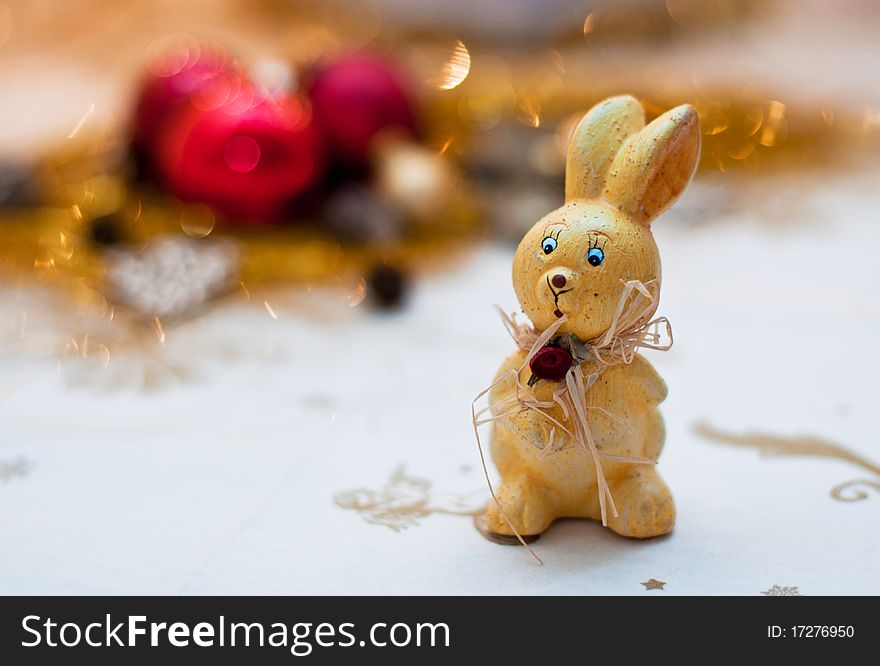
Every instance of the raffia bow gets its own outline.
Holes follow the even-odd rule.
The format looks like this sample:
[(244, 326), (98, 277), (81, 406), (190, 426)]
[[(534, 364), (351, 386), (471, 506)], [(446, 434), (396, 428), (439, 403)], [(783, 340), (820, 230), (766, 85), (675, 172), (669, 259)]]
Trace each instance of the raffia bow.
[[(659, 303), (659, 280), (652, 280), (646, 283), (636, 280), (626, 281), (610, 326), (605, 333), (585, 343), (570, 335), (560, 337), (560, 345), (567, 347), (575, 361), (550, 400), (538, 400), (530, 386), (520, 381), (520, 375), (536, 353), (552, 340), (568, 317), (564, 315), (541, 333), (530, 324), (517, 322), (514, 315), (509, 315), (499, 309), (504, 325), (518, 346), (527, 351), (526, 358), (520, 366), (499, 375), (493, 383), (477, 395), (472, 404), (472, 420), (484, 472), (492, 497), (514, 534), (540, 563), (539, 558), (520, 535), (500, 505), (491, 482), (479, 433), (479, 426), (506, 418), (526, 410), (533, 410), (552, 423), (550, 441), (541, 446), (542, 455), (551, 455), (568, 446), (554, 441), (557, 428), (569, 436), (568, 442), (581, 447), (592, 457), (595, 466), (602, 524), (607, 526), (608, 507), (615, 518), (618, 513), (601, 464), (602, 460), (640, 464), (657, 464), (655, 459), (607, 454), (597, 448), (588, 421), (588, 412), (598, 410), (618, 423), (622, 420), (601, 407), (587, 405), (586, 394), (607, 366), (632, 363), (638, 348), (666, 351), (673, 345), (671, 324), (665, 317), (653, 318)], [(499, 384), (505, 381), (513, 381), (516, 390), (497, 403), (477, 409), (477, 403)], [(595, 369), (585, 375), (581, 364), (595, 360)], [(554, 417), (549, 410), (557, 406), (562, 410), (562, 421)]]

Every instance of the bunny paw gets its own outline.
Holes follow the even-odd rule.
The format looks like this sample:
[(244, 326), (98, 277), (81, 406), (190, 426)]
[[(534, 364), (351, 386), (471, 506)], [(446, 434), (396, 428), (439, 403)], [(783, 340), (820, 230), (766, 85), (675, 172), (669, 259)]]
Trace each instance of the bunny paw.
[(611, 489), (618, 512), (618, 516), (608, 516), (608, 527), (615, 532), (624, 536), (639, 538), (646, 538), (663, 535), (672, 531), (675, 519), (675, 509), (673, 499), (667, 486), (654, 469), (641, 468), (636, 470), (629, 476), (611, 485)]
[(546, 489), (528, 480), (524, 480), (510, 483), (504, 481), (496, 493), (498, 503), (491, 502), (485, 516), (486, 526), (489, 531), (497, 534), (508, 535), (514, 534), (514, 529), (522, 536), (536, 535), (546, 530), (556, 517), (555, 505)]

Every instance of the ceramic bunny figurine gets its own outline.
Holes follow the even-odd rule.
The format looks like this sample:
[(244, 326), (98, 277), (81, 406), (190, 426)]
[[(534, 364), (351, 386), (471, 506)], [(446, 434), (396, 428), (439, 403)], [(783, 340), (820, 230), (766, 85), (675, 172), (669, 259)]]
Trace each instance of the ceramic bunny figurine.
[[(664, 443), (664, 425), (657, 408), (666, 395), (666, 386), (651, 365), (634, 350), (643, 344), (631, 343), (632, 355), (612, 355), (626, 344), (609, 327), (623, 327), (616, 318), (630, 294), (649, 293), (643, 285), (654, 285), (646, 314), (653, 315), (659, 290), (660, 258), (649, 224), (678, 198), (692, 177), (699, 156), (700, 136), (698, 116), (689, 104), (672, 109), (645, 126), (644, 110), (634, 97), (622, 96), (605, 100), (589, 111), (577, 125), (568, 147), (564, 205), (539, 221), (524, 237), (513, 260), (513, 284), (523, 311), (531, 319), (535, 336), (555, 328), (542, 350), (522, 348), (504, 362), (488, 395), (493, 419), (491, 455), (503, 479), (485, 515), (485, 528), (497, 535), (539, 535), (558, 517), (600, 518), (617, 534), (644, 539), (672, 531), (676, 511), (670, 491), (654, 467)], [(528, 392), (531, 408), (508, 409), (522, 392)], [(584, 415), (580, 446), (574, 446), (577, 412)], [(578, 399), (568, 403), (559, 398), (567, 385)], [(606, 351), (613, 356), (611, 362), (597, 360)]]

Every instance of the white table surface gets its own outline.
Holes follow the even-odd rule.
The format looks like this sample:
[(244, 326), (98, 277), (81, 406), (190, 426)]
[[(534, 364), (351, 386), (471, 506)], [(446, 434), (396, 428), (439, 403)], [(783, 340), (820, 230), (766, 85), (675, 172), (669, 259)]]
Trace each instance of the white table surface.
[[(464, 516), (434, 514), (399, 532), (337, 505), (334, 496), (357, 488), (381, 490), (402, 464), (407, 475), (430, 482), (431, 502), (441, 507), (457, 496), (487, 497), (470, 424), (470, 402), (513, 347), (491, 306), (516, 307), (508, 274), (512, 250), (481, 246), (451, 270), (417, 282), (410, 307), (396, 316), (379, 316), (324, 293), (323, 316), (295, 302), (276, 304), (277, 321), (260, 304), (231, 301), (197, 320), (169, 329), (162, 358), (193, 376), (145, 390), (137, 386), (145, 361), (115, 356), (106, 370), (88, 360), (57, 362), (51, 319), (32, 311), (23, 341), (15, 333), (31, 295), (7, 286), (0, 300), (3, 343), (0, 366), (0, 594), (759, 594), (778, 584), (809, 594), (880, 594), (880, 492), (860, 502), (837, 502), (828, 491), (839, 482), (871, 475), (848, 463), (822, 458), (761, 458), (755, 450), (714, 444), (693, 434), (698, 420), (728, 431), (821, 436), (878, 461), (880, 446), (876, 431), (880, 265), (880, 205), (877, 170), (836, 176), (835, 180), (794, 179), (755, 203), (701, 224), (685, 216), (702, 186), (654, 226), (664, 261), (663, 313), (673, 321), (677, 344), (669, 353), (646, 352), (670, 386), (663, 408), (669, 436), (659, 467), (677, 498), (678, 520), (672, 536), (645, 542), (626, 540), (591, 522), (559, 522), (534, 545), (546, 564), (539, 567), (524, 549), (487, 543)], [(666, 582), (665, 589), (647, 591), (640, 583), (652, 578)]]

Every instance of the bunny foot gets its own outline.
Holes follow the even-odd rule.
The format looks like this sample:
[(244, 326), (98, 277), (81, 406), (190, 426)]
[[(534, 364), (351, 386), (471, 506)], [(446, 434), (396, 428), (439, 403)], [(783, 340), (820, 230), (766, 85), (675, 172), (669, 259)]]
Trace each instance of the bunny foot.
[(511, 482), (503, 482), (496, 493), (498, 503), (491, 502), (485, 515), (485, 525), (488, 531), (500, 535), (511, 535), (515, 533), (511, 526), (523, 537), (537, 535), (546, 530), (557, 516), (555, 504), (548, 490), (529, 479), (523, 479)]
[(623, 479), (609, 484), (619, 516), (608, 515), (608, 528), (621, 535), (638, 538), (646, 538), (663, 535), (671, 532), (675, 519), (675, 507), (670, 491), (655, 469), (641, 466)]

